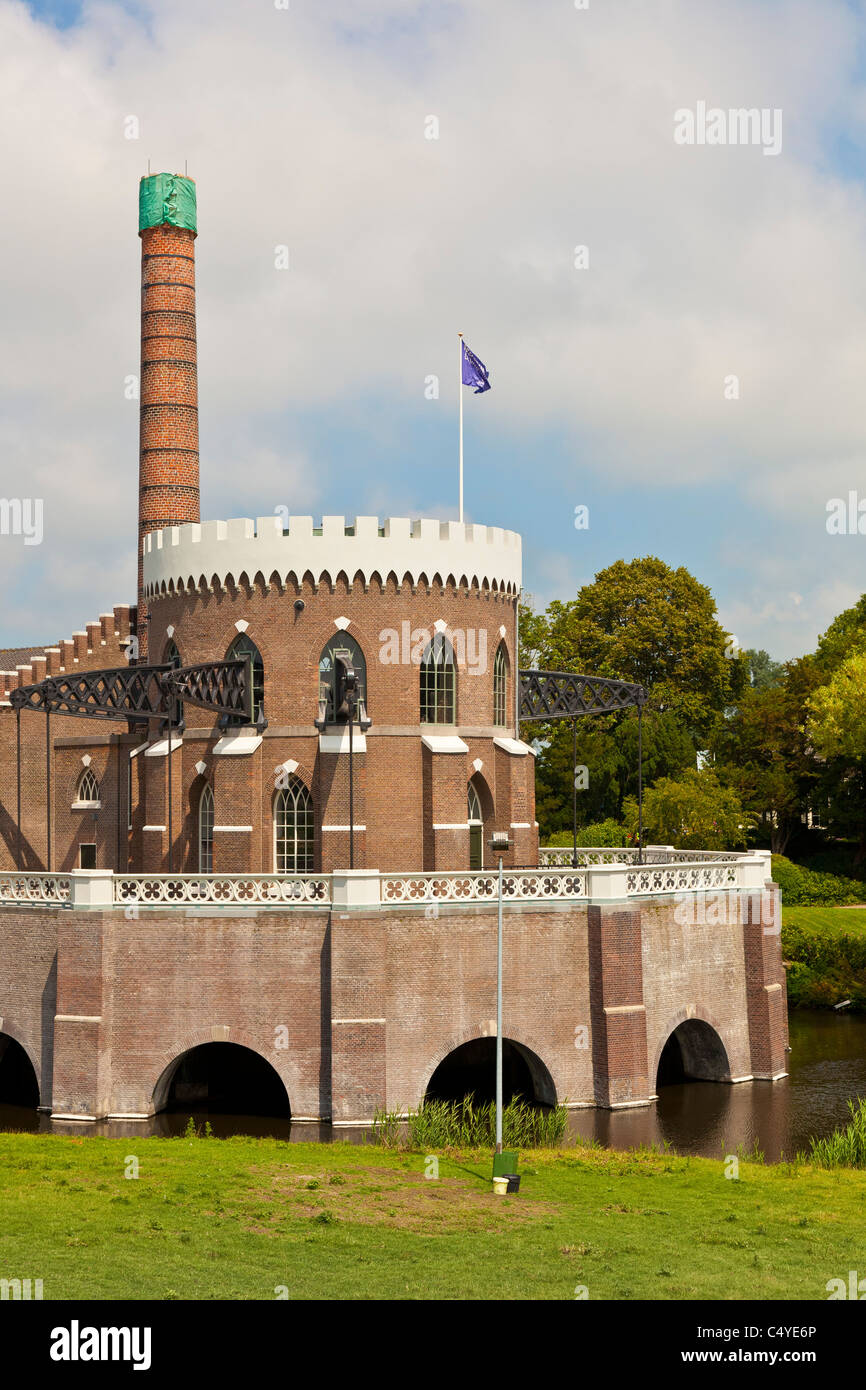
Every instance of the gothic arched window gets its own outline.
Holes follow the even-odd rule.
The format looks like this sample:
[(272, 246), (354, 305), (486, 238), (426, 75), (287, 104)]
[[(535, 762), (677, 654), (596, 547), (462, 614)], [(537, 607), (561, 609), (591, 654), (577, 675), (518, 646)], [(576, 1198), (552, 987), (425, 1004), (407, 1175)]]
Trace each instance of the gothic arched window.
[(100, 799), (98, 782), (96, 777), (89, 767), (84, 769), (79, 779), (75, 800), (79, 803), (98, 803)]
[(323, 649), (319, 664), (319, 704), (326, 703), (325, 721), (329, 724), (338, 722), (336, 701), (338, 664), (339, 658), (353, 666), (357, 677), (357, 695), (356, 712), (359, 704), (367, 705), (366, 660), (359, 644), (344, 632), (339, 632)]
[(262, 656), (256, 645), (246, 634), (242, 632), (231, 644), (226, 655), (226, 660), (232, 660), (250, 656), (252, 675), (252, 723), (256, 722), (262, 709), (264, 692), (264, 669)]
[(213, 792), (210, 785), (205, 785), (200, 796), (198, 818), (199, 873), (213, 873), (213, 848), (214, 802)]
[(420, 718), (422, 723), (435, 724), (453, 724), (456, 719), (456, 680), (454, 650), (449, 640), (440, 632), (427, 645), (422, 656), (420, 671)]
[(471, 780), (468, 784), (467, 815), (470, 833), (470, 870), (479, 870), (483, 868), (483, 820), (481, 804), (478, 791)]
[(288, 785), (277, 792), (274, 803), (274, 867), (277, 874), (313, 872), (314, 831), (312, 799), (308, 790), (298, 778), (291, 776)]
[(497, 649), (494, 661), (493, 682), (494, 726), (507, 726), (507, 690), (509, 665), (506, 646), (503, 640)]

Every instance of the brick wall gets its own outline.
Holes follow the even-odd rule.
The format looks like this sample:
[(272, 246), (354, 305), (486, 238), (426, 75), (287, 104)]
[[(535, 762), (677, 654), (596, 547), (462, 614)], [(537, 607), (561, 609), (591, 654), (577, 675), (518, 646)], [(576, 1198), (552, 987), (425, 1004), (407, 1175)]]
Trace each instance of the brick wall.
[[(209, 1041), (234, 1041), (265, 1056), (284, 1080), (294, 1115), (363, 1122), (380, 1106), (401, 1110), (420, 1101), (437, 1066), (453, 1049), (496, 1031), (496, 909), (485, 906), (397, 907), (372, 911), (153, 909), (100, 912), (0, 909), (0, 1014), (35, 1062), (44, 1057), (43, 1100), (53, 1067), (55, 1112), (82, 1114), (149, 1113), (161, 1078), (183, 1051)], [(673, 898), (624, 905), (508, 904), (504, 924), (504, 1034), (525, 1049), (560, 1101), (611, 1106), (646, 1102), (653, 1093), (662, 1045), (684, 1019), (700, 1018), (719, 1033), (734, 1077), (779, 1075), (787, 1036), (783, 994), (773, 987), (782, 968), (779, 937), (754, 924), (692, 927), (678, 923)], [(761, 931), (761, 966), (753, 960), (754, 927)], [(55, 947), (57, 1024), (53, 1039)]]
[[(485, 808), (485, 864), (492, 862), (486, 844), (493, 829), (512, 830), (514, 846), (505, 863), (532, 864), (538, 848), (534, 819), (534, 759), (496, 749), (493, 739), (517, 731), (493, 726), (493, 657), (504, 627), (510, 660), (516, 647), (514, 599), (485, 590), (456, 590), (453, 585), (363, 584), (340, 580), (334, 584), (256, 585), (155, 599), (151, 608), (151, 660), (159, 662), (173, 639), (185, 665), (223, 658), (243, 623), (264, 658), (266, 731), (254, 754), (236, 757), (213, 756), (219, 733), (214, 716), (187, 704), (182, 749), (172, 755), (173, 869), (197, 872), (197, 809), (203, 785), (213, 786), (216, 826), (252, 826), (252, 831), (215, 833), (214, 872), (273, 872), (273, 804), (280, 766), (290, 761), (312, 796), (315, 822), (315, 868), (321, 872), (349, 865), (349, 833), (321, 828), (349, 824), (348, 758), (343, 754), (321, 752), (314, 719), (318, 717), (319, 655), (337, 633), (335, 618), (350, 618), (349, 634), (360, 644), (367, 662), (368, 711), (374, 723), (354, 764), (354, 816), (356, 865), (398, 871), (468, 868), (467, 787), (474, 776)], [(143, 731), (129, 735), (123, 725), (54, 716), (52, 720), (52, 867), (66, 869), (78, 864), (80, 843), (96, 841), (98, 866), (156, 872), (169, 870), (168, 758), (137, 755), (133, 760), (132, 832), (128, 831), (127, 779), (130, 752), (146, 738)], [(437, 618), (475, 637), (471, 652), (487, 649), (486, 665), (459, 669), (457, 721), (454, 727), (420, 725), (419, 664), (383, 660), (386, 630), (433, 631)], [(45, 718), (35, 714), (22, 714), (23, 864), (45, 868)], [(130, 611), (119, 610), (122, 619), (61, 646), (64, 673), (124, 664)], [(15, 867), (15, 713), (0, 705), (0, 866)], [(101, 786), (98, 812), (71, 809), (86, 756)], [(422, 734), (455, 733), (468, 745), (466, 754), (432, 754), (422, 746)], [(293, 606), (298, 596), (306, 603), (301, 614)]]

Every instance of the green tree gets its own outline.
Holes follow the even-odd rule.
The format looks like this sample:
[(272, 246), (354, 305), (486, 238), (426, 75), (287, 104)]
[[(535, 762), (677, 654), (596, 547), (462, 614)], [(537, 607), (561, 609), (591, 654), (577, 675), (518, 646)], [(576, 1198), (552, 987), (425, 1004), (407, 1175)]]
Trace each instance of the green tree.
[(684, 567), (673, 569), (656, 557), (648, 557), (627, 562), (620, 560), (597, 574), (591, 584), (583, 586), (573, 602), (553, 601), (547, 611), (547, 636), (541, 651), (547, 669), (570, 670), (624, 679), (644, 685), (654, 709), (671, 714), (701, 747), (726, 707), (732, 705), (748, 680), (745, 662), (733, 653), (730, 638), (717, 620), (715, 603), (708, 588), (697, 581)]
[(761, 817), (774, 853), (782, 854), (811, 801), (820, 776), (820, 767), (812, 749), (806, 729), (808, 699), (821, 677), (811, 657), (780, 666), (781, 679), (749, 686), (712, 735), (710, 746), (714, 768), (723, 783), (734, 788), (747, 809)]
[(839, 614), (819, 639), (815, 659), (819, 667), (825, 672), (830, 674), (855, 651), (866, 646), (866, 593), (860, 597), (855, 605)]
[(773, 660), (765, 650), (750, 649), (743, 650), (741, 657), (747, 668), (749, 685), (754, 689), (762, 690), (770, 686), (778, 685), (784, 680), (785, 672), (785, 665)]
[[(712, 769), (686, 771), (679, 780), (662, 778), (645, 793), (643, 807), (644, 841), (670, 844), (683, 849), (736, 849), (745, 845), (748, 832), (754, 821), (753, 815), (745, 810), (733, 788), (723, 786)], [(631, 835), (636, 834), (638, 823), (638, 806), (635, 797), (628, 797), (624, 807), (626, 826)]]
[(828, 681), (814, 691), (809, 702), (809, 734), (817, 753), (826, 760), (820, 785), (828, 800), (831, 820), (838, 833), (853, 835), (859, 840), (854, 863), (861, 863), (866, 857), (866, 650), (856, 649), (836, 667)]
[[(638, 723), (635, 710), (622, 715), (580, 718), (577, 722), (577, 765), (586, 768), (586, 786), (577, 791), (578, 825), (592, 824), (609, 818), (620, 820), (624, 796), (638, 793)], [(543, 842), (551, 833), (571, 827), (573, 814), (572, 793), (572, 731), (570, 719), (544, 726), (551, 732), (540, 748), (536, 763), (536, 813)], [(648, 709), (644, 711), (642, 738), (645, 786), (661, 776), (675, 776), (695, 765), (695, 746), (673, 715)]]

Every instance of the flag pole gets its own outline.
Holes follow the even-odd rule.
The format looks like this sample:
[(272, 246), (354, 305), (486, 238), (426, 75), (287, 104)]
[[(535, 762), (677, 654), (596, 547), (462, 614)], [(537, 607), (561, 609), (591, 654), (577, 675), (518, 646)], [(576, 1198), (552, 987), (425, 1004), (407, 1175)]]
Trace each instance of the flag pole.
[(459, 403), (459, 523), (463, 522), (464, 509), (463, 504), (463, 389), (462, 376), (463, 354), (463, 334), (459, 332), (458, 337), (460, 341), (460, 365), (458, 381)]

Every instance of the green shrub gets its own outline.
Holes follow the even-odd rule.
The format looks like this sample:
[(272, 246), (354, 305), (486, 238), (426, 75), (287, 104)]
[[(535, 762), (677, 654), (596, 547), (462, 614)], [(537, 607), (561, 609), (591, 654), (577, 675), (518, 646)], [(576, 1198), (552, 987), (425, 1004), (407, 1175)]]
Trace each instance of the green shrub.
[[(624, 847), (628, 842), (627, 833), (624, 826), (611, 818), (578, 828), (577, 839), (578, 847), (591, 848)], [(559, 830), (545, 839), (545, 847), (569, 847), (573, 845), (573, 830)]]
[(862, 902), (866, 896), (863, 883), (855, 880), (824, 872), (815, 872), (795, 863), (783, 856), (772, 855), (772, 872), (774, 881), (780, 885), (783, 903), (790, 906), (803, 905), (822, 905), (829, 906)]

